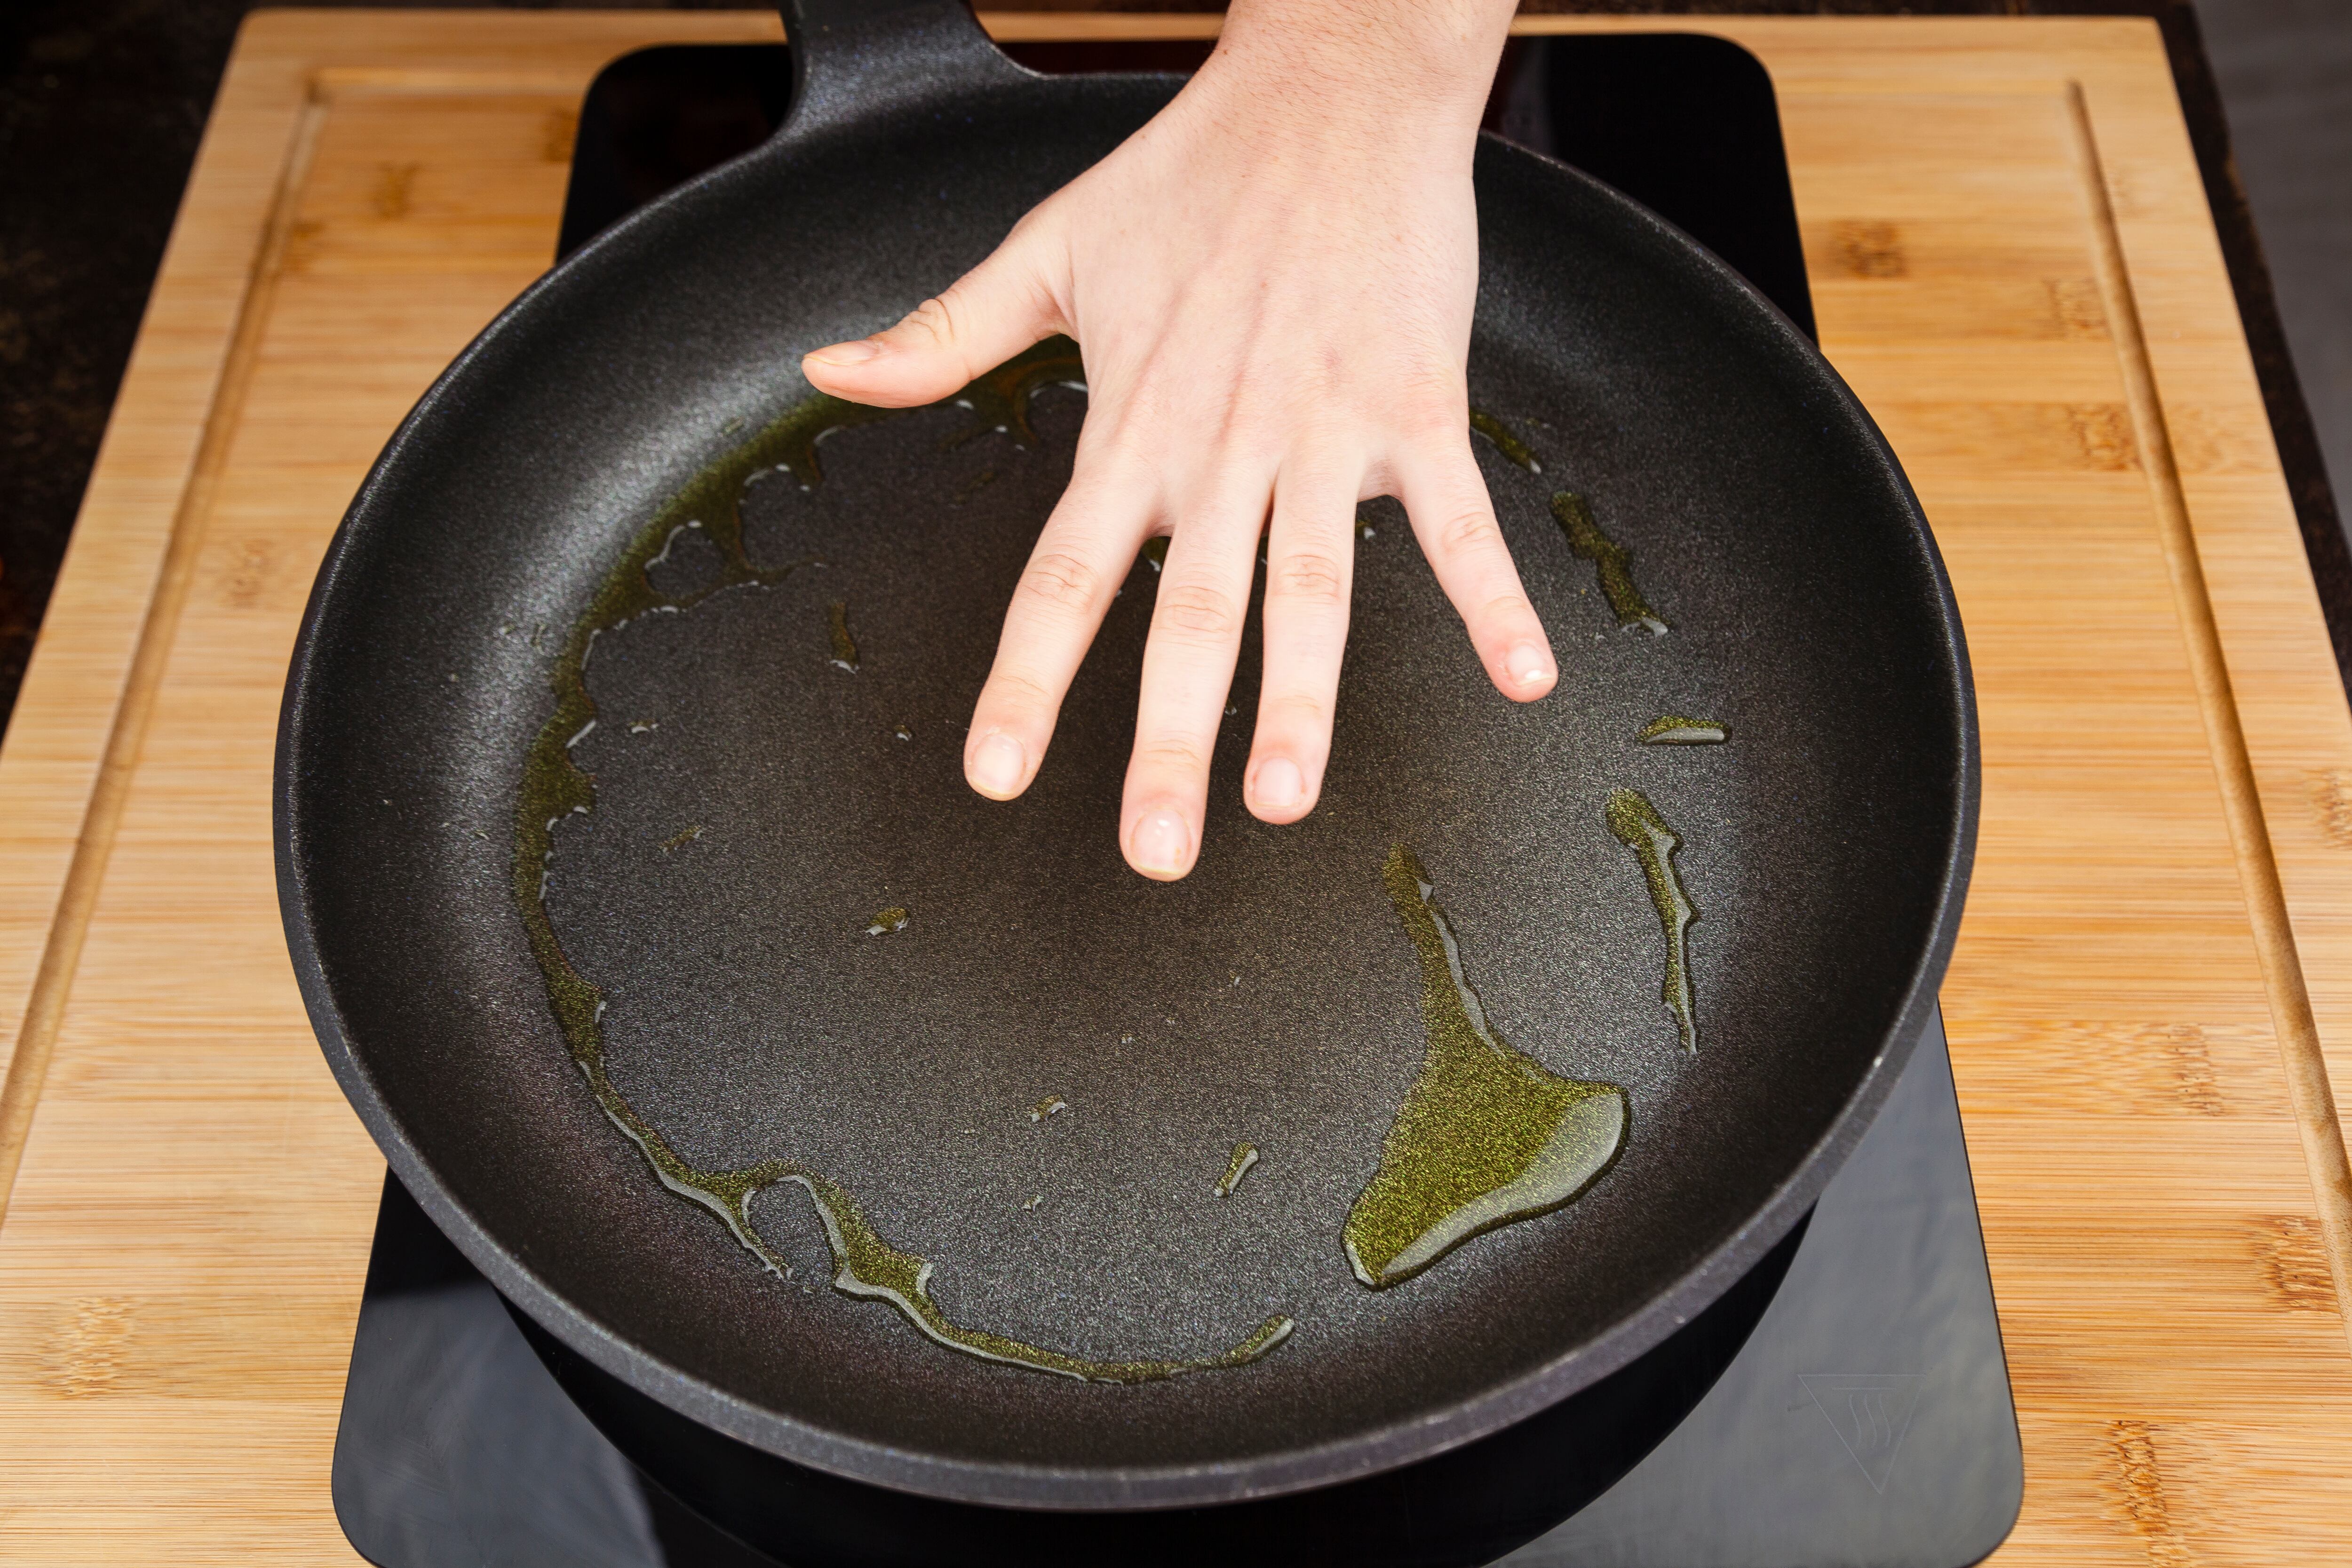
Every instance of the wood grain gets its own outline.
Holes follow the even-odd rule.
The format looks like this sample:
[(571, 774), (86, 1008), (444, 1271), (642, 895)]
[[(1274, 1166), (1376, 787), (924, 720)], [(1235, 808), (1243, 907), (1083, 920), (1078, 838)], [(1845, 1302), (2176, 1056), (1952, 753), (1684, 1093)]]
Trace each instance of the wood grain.
[[(2027, 1509), (2001, 1562), (2097, 1564), (2352, 1562), (2352, 1366), (2341, 1310), (2343, 1160), (2327, 1085), (2352, 1073), (2352, 731), (2159, 43), (2135, 21), (1717, 19), (1671, 24), (1735, 37), (1775, 73), (1825, 350), (1887, 428), (1937, 529), (1972, 640), (1987, 762), (1980, 858), (1945, 1005), (2028, 1457)], [(268, 766), (283, 666), (320, 550), (390, 426), (464, 341), (548, 261), (579, 92), (602, 61), (647, 42), (776, 38), (770, 14), (271, 12), (248, 23), (223, 89), (0, 765), (0, 1167), (21, 1158), (0, 1226), (0, 1561), (46, 1563), (349, 1562), (325, 1483), (381, 1162), (330, 1079), (304, 1021), (278, 932), (269, 856)], [(1213, 16), (1000, 16), (1007, 36), (1202, 36)], [(1654, 30), (1658, 20), (1542, 17), (1530, 30)]]

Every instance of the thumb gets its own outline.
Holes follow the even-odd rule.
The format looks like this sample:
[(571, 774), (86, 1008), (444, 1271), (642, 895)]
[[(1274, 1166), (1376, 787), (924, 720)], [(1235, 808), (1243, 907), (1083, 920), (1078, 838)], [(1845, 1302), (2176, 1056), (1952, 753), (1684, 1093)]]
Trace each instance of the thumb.
[(991, 257), (940, 295), (925, 301), (894, 327), (866, 338), (821, 348), (805, 355), (801, 368), (819, 391), (856, 403), (894, 407), (919, 405), (947, 398), (981, 374), (1045, 338), (1067, 330), (1045, 261), (1052, 247), (1029, 224), (1019, 226)]

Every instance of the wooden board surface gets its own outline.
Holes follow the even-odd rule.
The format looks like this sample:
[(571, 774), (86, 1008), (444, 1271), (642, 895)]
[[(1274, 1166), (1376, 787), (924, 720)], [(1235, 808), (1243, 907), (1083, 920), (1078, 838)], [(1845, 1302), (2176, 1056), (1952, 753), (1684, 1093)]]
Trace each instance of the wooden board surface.
[[(2348, 1193), (2327, 1077), (2352, 1078), (2352, 732), (2158, 36), (2137, 20), (1539, 19), (1529, 27), (1708, 30), (1747, 44), (1776, 76), (1824, 347), (1887, 429), (1937, 527), (1972, 641), (1986, 748), (1983, 839), (1945, 1007), (2027, 1452), (2026, 1509), (2002, 1563), (2157, 1564), (2352, 1562), (2352, 1365), (2337, 1295)], [(36, 1563), (352, 1562), (329, 1507), (327, 1471), (382, 1163), (328, 1076), (303, 1016), (279, 934), (270, 861), (268, 776), (281, 676), (316, 558), (389, 428), (452, 353), (549, 260), (579, 94), (603, 61), (648, 42), (776, 38), (772, 15), (278, 13), (248, 23), (213, 119), (0, 765), (0, 1561)], [(1213, 17), (999, 17), (1027, 37), (1200, 33)]]

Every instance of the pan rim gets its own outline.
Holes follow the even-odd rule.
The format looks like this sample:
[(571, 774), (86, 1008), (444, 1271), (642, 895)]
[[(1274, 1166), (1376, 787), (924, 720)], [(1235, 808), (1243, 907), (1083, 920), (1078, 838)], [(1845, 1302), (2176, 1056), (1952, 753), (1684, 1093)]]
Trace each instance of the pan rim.
[[(935, 1455), (833, 1429), (742, 1397), (672, 1364), (608, 1327), (546, 1285), (460, 1204), (386, 1102), (352, 1046), (330, 982), (302, 863), (299, 769), (325, 620), (378, 495), (422, 428), (494, 343), (522, 327), (547, 298), (642, 231), (723, 193), (777, 146), (772, 142), (642, 208), (530, 285), (455, 358), (400, 425), (357, 491), (320, 564), (290, 661), (274, 759), (273, 837), (281, 914), (299, 987), (331, 1070), (397, 1176), (437, 1225), (504, 1297), (604, 1371), (704, 1425), (782, 1458), (849, 1479), (958, 1502), (1016, 1509), (1110, 1510), (1219, 1505), (1297, 1492), (1385, 1471), (1472, 1442), (1559, 1402), (1650, 1351), (1752, 1267), (1808, 1210), (1874, 1119), (1930, 1016), (1956, 938), (1972, 864), (1980, 792), (1979, 735), (1969, 658), (1949, 577), (1917, 497), (1876, 423), (1811, 341), (1746, 279), (1666, 220), (1579, 170), (1484, 135), (1478, 157), (1527, 164), (1541, 178), (1566, 177), (1636, 235), (1644, 230), (1695, 268), (1694, 283), (1719, 293), (1727, 287), (1829, 394), (1891, 485), (1925, 556), (1957, 702), (1955, 811), (1927, 937), (1874, 1059), (1814, 1145), (1759, 1206), (1672, 1283), (1591, 1340), (1528, 1372), (1437, 1410), (1314, 1444), (1231, 1459), (1168, 1465), (1056, 1466)], [(994, 83), (976, 97), (1027, 89), (1029, 83)], [(1130, 79), (1148, 90), (1165, 90), (1156, 79)]]

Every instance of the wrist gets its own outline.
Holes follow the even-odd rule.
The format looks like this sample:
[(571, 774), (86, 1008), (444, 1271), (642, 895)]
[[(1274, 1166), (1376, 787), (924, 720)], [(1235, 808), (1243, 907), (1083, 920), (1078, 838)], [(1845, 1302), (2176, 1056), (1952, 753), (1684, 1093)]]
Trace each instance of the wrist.
[(1233, 0), (1216, 50), (1197, 79), (1214, 95), (1245, 101), (1255, 118), (1273, 115), (1319, 127), (1367, 120), (1421, 134), (1455, 132), (1465, 147), (1475, 137), (1517, 0)]

